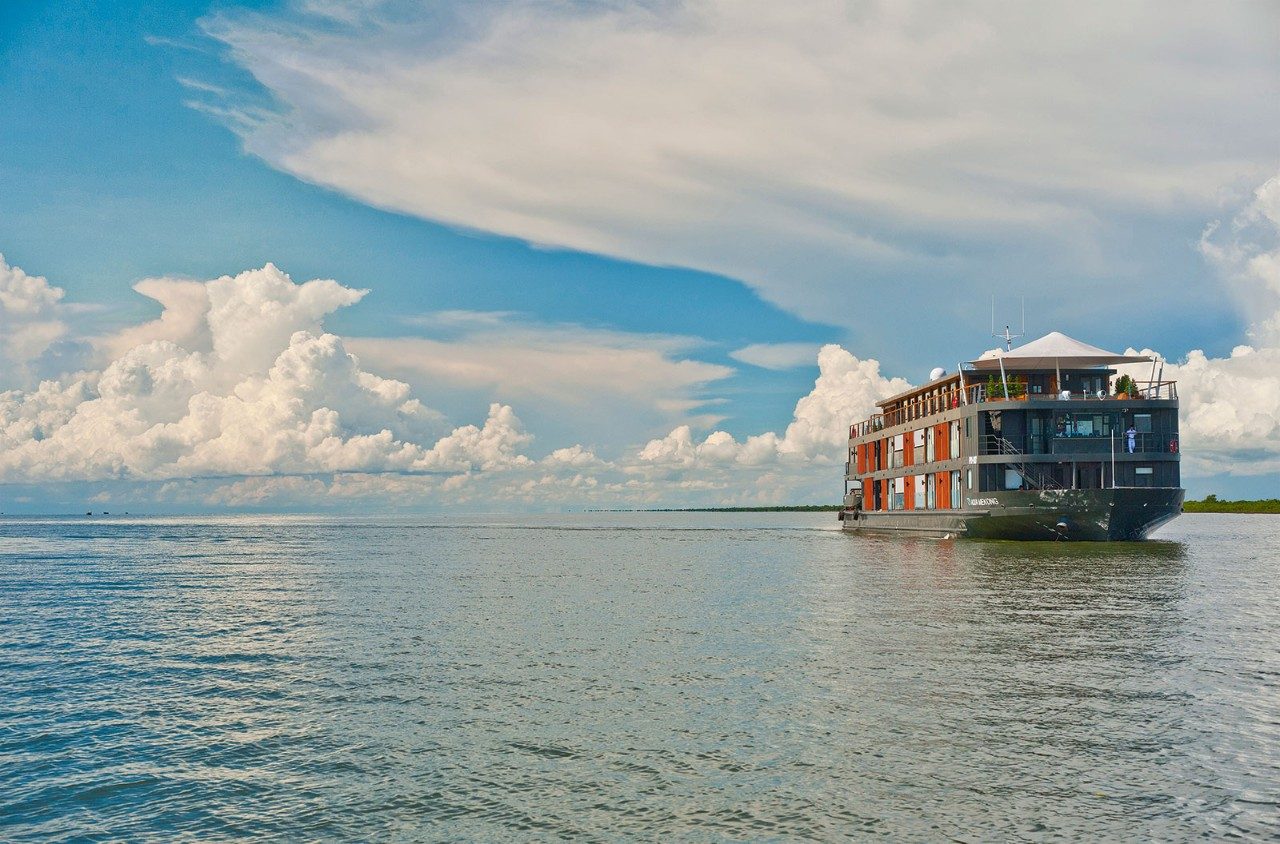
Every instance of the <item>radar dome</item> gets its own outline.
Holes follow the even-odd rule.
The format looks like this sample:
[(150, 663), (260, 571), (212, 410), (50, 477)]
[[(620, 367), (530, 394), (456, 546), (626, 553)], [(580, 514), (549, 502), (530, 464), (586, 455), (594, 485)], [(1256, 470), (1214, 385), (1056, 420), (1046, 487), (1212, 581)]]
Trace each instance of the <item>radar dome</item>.
[(946, 370), (941, 367), (936, 367), (929, 373), (929, 381), (934, 381), (946, 375)]

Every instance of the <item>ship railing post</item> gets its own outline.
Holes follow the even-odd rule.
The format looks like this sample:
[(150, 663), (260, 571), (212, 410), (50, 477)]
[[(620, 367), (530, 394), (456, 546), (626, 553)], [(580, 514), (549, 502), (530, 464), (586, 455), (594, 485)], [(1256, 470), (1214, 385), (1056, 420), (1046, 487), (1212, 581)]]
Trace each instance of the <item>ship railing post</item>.
[(1111, 478), (1112, 482), (1111, 487), (1113, 489), (1117, 488), (1116, 479), (1115, 441), (1115, 431), (1113, 426), (1110, 439), (1111, 451)]

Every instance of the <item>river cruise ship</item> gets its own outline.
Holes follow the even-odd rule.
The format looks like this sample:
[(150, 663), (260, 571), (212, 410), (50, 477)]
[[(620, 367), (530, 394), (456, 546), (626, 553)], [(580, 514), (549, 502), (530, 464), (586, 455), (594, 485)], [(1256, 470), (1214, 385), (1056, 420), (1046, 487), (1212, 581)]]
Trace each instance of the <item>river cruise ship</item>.
[[(1180, 487), (1177, 383), (1161, 380), (1152, 357), (1110, 353), (1055, 332), (1020, 347), (990, 352), (948, 374), (936, 369), (931, 382), (879, 402), (880, 412), (850, 427), (844, 503), (839, 515), (846, 530), (937, 536), (1037, 540), (1140, 540), (1181, 512), (1185, 491)], [(1149, 379), (1116, 378), (1118, 365), (1150, 364)]]

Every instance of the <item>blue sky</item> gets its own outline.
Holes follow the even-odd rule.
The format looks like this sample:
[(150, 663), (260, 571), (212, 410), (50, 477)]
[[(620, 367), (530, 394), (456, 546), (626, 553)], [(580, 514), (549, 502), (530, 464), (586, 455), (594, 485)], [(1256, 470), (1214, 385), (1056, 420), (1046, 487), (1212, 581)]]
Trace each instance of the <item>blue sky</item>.
[[(69, 361), (102, 372), (125, 347), (111, 338), (160, 315), (158, 303), (130, 289), (143, 278), (210, 280), (274, 264), (298, 283), (323, 278), (369, 294), (298, 318), (297, 326), (340, 335), (368, 373), (402, 381), (438, 418), (440, 432), (485, 423), (491, 403), (513, 406), (531, 445), (511, 446), (534, 461), (579, 443), (616, 474), (617, 495), (643, 479), (645, 501), (735, 498), (746, 482), (694, 458), (656, 474), (629, 457), (687, 424), (695, 447), (718, 429), (736, 440), (778, 431), (780, 454), (823, 459), (787, 465), (772, 488), (809, 497), (840, 486), (839, 470), (787, 425), (804, 421), (796, 402), (814, 389), (820, 344), (838, 344), (855, 360), (880, 362), (868, 391), (896, 376), (912, 382), (985, 348), (991, 294), (1010, 318), (1025, 295), (1030, 334), (1058, 329), (1105, 347), (1155, 348), (1174, 361), (1203, 349), (1209, 385), (1234, 377), (1270, 396), (1276, 383), (1230, 361), (1234, 346), (1273, 347), (1261, 325), (1277, 294), (1246, 260), (1269, 252), (1264, 188), (1277, 169), (1275, 14), (1254, 3), (1163, 16), (1155, 6), (1076, 14), (1065, 6), (992, 18), (982, 7), (816, 3), (727, 14), (723, 3), (623, 4), (332, 2), (295, 3), (19, 2), (0, 8), (0, 105), (8, 117), (0, 150), (0, 249), (8, 264), (63, 290), (57, 347), (3, 385), (29, 390)], [(1207, 432), (1226, 431), (1191, 491), (1273, 492), (1271, 404), (1203, 415)], [(40, 511), (136, 483), (152, 509), (182, 472), (136, 473), (118, 479), (15, 477), (23, 507)], [(297, 484), (232, 500), (207, 479), (172, 508), (315, 505)], [(534, 376), (494, 374), (506, 354), (514, 371), (528, 356)], [(399, 471), (399, 463), (339, 464), (371, 473)], [(822, 372), (836, 380), (856, 369), (843, 359)], [(253, 475), (302, 477), (275, 463)], [(377, 432), (377, 419), (343, 434)], [(571, 491), (548, 505), (573, 506)]]
[[(163, 275), (209, 278), (274, 262), (298, 279), (328, 278), (375, 291), (363, 305), (334, 319), (333, 328), (344, 333), (377, 334), (400, 316), (450, 309), (515, 311), (532, 320), (696, 336), (710, 341), (702, 353), (706, 359), (727, 362), (727, 352), (753, 342), (836, 341), (842, 332), (799, 319), (764, 303), (740, 282), (693, 270), (654, 267), (571, 251), (532, 247), (522, 241), (453, 228), (374, 208), (280, 173), (242, 150), (240, 139), (213, 117), (189, 107), (194, 94), (179, 78), (246, 84), (245, 74), (224, 61), (220, 47), (202, 34), (198, 21), (218, 6), (207, 3), (30, 3), (8, 6), (3, 14), (5, 75), (0, 101), (8, 114), (24, 115), (0, 152), (4, 183), (2, 251), (11, 262), (48, 277), (78, 300), (110, 309), (99, 318), (127, 322), (154, 314), (154, 303), (128, 292), (134, 280)], [(812, 373), (752, 369), (730, 390), (772, 394), (777, 402), (744, 401), (734, 414), (745, 431), (786, 422), (792, 398), (812, 382)]]

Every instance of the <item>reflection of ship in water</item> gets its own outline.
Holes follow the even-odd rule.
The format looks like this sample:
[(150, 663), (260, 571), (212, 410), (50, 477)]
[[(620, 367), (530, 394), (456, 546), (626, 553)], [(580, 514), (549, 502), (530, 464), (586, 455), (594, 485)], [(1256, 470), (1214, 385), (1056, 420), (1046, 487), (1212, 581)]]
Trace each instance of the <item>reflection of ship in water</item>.
[[(1139, 540), (1180, 513), (1185, 490), (1180, 488), (1177, 383), (1159, 379), (1152, 357), (1110, 353), (1055, 332), (1018, 348), (988, 353), (949, 375), (937, 369), (929, 383), (879, 402), (881, 412), (851, 426), (844, 503), (840, 516), (848, 530), (1010, 539)], [(1116, 364), (1152, 363), (1151, 380), (1117, 379), (1111, 391)]]

